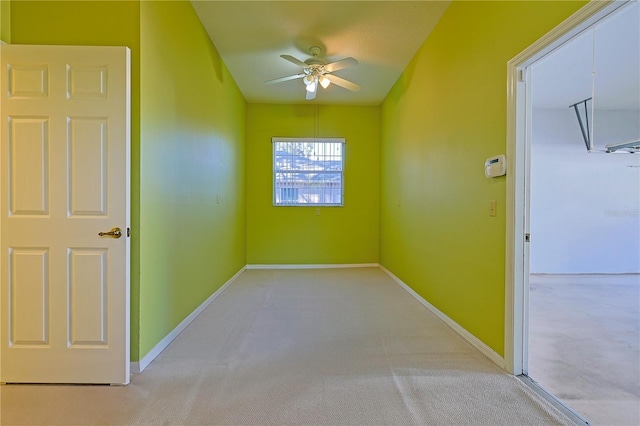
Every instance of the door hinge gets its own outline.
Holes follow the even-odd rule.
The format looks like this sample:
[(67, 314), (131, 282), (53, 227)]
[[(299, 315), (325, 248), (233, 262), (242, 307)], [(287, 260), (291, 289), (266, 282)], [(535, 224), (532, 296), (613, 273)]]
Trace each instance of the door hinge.
[(527, 233), (525, 235), (525, 242), (528, 242), (526, 243), (530, 242), (530, 235), (531, 234)]
[(127, 227), (127, 237), (130, 237), (130, 229), (131, 228)]
[(517, 78), (519, 82), (525, 82), (525, 69), (519, 69), (518, 72), (518, 76)]

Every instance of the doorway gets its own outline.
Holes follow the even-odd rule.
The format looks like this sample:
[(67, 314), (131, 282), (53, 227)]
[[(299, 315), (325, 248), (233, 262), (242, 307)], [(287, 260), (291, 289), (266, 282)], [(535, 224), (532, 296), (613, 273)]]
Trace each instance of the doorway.
[(531, 110), (529, 225), (531, 235), (529, 263), (528, 355), (527, 376), (576, 411), (590, 423), (632, 425), (640, 423), (640, 320), (640, 217), (640, 155), (631, 155), (630, 149), (607, 153), (607, 145), (640, 140), (640, 6), (635, 3), (619, 9), (530, 66)]
[[(637, 424), (639, 415), (629, 407), (638, 407), (638, 363), (639, 282), (638, 213), (640, 155), (629, 154), (640, 141), (640, 106), (638, 66), (639, 11), (637, 3), (610, 2), (605, 4), (592, 2), (509, 63), (508, 154), (511, 165), (507, 181), (509, 215), (507, 249), (505, 361), (508, 369), (517, 375), (529, 376), (539, 386), (576, 410), (585, 419), (596, 423)], [(610, 325), (627, 325), (612, 339), (616, 344), (625, 342), (632, 362), (628, 363), (619, 358), (623, 350), (613, 344), (598, 348), (612, 333)], [(636, 24), (627, 37), (607, 35), (623, 29), (624, 18)], [(619, 56), (636, 62), (626, 66), (610, 55), (625, 46), (632, 50)], [(623, 373), (618, 381), (605, 367), (613, 365)], [(586, 396), (579, 395), (590, 381), (596, 391)], [(632, 79), (630, 87), (617, 87), (625, 78)], [(614, 391), (603, 397), (602, 391), (612, 383)], [(580, 119), (573, 104), (583, 106)], [(626, 413), (627, 417), (611, 417), (616, 412)], [(626, 150), (611, 149), (607, 147), (625, 145)], [(583, 371), (576, 375), (572, 367), (581, 367)], [(586, 338), (580, 337), (576, 330), (585, 332)], [(624, 399), (630, 399), (631, 405), (624, 406)], [(572, 322), (578, 326), (572, 331), (569, 326)], [(585, 413), (585, 407), (591, 407), (591, 413)], [(604, 417), (593, 417), (599, 411)], [(554, 358), (555, 364), (545, 363)]]

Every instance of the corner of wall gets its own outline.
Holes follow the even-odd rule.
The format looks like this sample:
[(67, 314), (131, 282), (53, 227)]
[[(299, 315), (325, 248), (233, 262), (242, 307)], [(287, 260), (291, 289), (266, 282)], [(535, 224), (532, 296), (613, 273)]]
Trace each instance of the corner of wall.
[(11, 0), (0, 0), (0, 42), (11, 43)]

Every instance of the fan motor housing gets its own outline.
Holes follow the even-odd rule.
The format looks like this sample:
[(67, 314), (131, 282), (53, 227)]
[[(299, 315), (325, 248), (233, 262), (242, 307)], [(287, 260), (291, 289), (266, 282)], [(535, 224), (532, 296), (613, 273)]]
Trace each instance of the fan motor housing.
[(304, 62), (311, 67), (314, 66), (323, 66), (327, 64), (326, 60), (316, 57), (311, 57), (313, 58), (309, 58), (306, 60)]

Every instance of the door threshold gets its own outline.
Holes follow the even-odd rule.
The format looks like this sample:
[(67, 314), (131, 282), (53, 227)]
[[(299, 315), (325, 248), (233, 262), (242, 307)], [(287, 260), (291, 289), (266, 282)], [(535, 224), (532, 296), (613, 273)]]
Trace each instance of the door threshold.
[(591, 423), (574, 410), (568, 406), (542, 387), (527, 375), (520, 375), (515, 376), (522, 381), (526, 385), (545, 400), (551, 404), (577, 425), (582, 426), (586, 425), (593, 426)]

